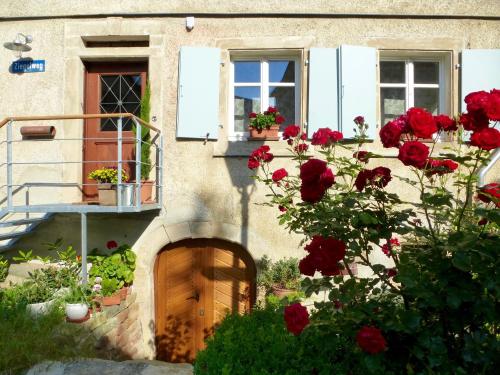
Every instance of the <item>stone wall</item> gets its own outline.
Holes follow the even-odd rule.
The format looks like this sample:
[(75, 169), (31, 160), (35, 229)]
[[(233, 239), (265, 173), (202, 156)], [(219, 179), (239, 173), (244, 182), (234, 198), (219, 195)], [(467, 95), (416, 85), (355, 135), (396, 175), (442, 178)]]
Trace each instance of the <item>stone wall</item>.
[(142, 327), (139, 317), (140, 307), (136, 300), (136, 294), (132, 292), (127, 297), (120, 305), (112, 306), (103, 306), (101, 312), (97, 312), (87, 321), (82, 324), (82, 328), (91, 332), (97, 340), (97, 348), (103, 351), (103, 357), (109, 356), (113, 358), (134, 359), (145, 358), (144, 350), (142, 343)]

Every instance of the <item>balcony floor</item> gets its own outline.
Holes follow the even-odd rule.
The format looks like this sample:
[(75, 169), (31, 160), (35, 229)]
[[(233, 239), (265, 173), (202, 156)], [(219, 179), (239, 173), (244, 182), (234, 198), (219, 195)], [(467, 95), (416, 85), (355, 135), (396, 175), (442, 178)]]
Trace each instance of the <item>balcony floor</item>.
[(40, 205), (18, 206), (14, 206), (10, 212), (22, 212), (45, 213), (63, 213), (67, 212), (74, 213), (127, 213), (140, 212), (161, 209), (160, 204), (154, 202), (141, 204), (141, 207), (131, 206), (105, 206), (80, 202), (81, 203), (69, 204), (52, 204)]

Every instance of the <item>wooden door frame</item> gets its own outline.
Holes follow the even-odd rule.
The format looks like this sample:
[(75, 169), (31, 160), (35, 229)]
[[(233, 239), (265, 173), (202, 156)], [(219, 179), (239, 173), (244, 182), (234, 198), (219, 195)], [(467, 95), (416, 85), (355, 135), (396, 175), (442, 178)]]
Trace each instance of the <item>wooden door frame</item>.
[[(255, 262), (251, 255), (244, 247), (239, 244), (219, 239), (187, 239), (168, 244), (159, 251), (156, 256), (153, 268), (154, 292), (153, 311), (154, 309), (154, 326), (155, 348), (155, 353), (157, 350), (156, 336), (158, 336), (157, 325), (157, 319), (160, 313), (158, 302), (157, 304), (159, 291), (158, 288), (158, 265), (161, 254), (168, 251), (183, 247), (200, 248), (215, 248), (232, 252), (241, 258), (252, 277), (250, 281), (250, 306), (253, 307), (256, 301), (257, 288), (256, 283), (257, 270)], [(212, 292), (212, 302), (215, 298)]]
[[(91, 78), (92, 74), (100, 75), (125, 74), (140, 74), (142, 80), (146, 83), (148, 78), (148, 71), (149, 65), (147, 60), (143, 61), (126, 62), (122, 61), (110, 61), (102, 62), (84, 61), (84, 94), (83, 98), (84, 104), (83, 106), (85, 115), (90, 111), (99, 113), (99, 105), (101, 92), (101, 88), (99, 79)], [(85, 162), (90, 154), (89, 147), (90, 143), (86, 139), (90, 131), (90, 127), (97, 127), (100, 119), (84, 120), (82, 134), (83, 141), (82, 144), (82, 176), (82, 184), (88, 183), (87, 175), (88, 171), (87, 166)], [(82, 201), (93, 199), (87, 195), (85, 187), (82, 185)], [(133, 131), (123, 131), (123, 137), (131, 138), (133, 135)], [(97, 101), (90, 100), (91, 93), (97, 93)], [(146, 84), (141, 85), (141, 97), (145, 94)], [(128, 140), (123, 140), (123, 144), (134, 143), (134, 141)], [(102, 131), (98, 130), (94, 137), (99, 138)]]

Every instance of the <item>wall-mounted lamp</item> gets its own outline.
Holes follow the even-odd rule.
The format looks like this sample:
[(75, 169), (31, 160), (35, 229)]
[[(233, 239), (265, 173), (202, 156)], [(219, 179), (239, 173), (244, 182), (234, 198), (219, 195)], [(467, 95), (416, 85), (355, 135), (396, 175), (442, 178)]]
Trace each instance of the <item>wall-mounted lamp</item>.
[(186, 17), (186, 28), (189, 32), (190, 31), (194, 28), (195, 24), (195, 17), (193, 16), (188, 16), (190, 17)]
[(22, 52), (26, 52), (31, 50), (32, 48), (27, 45), (33, 41), (33, 37), (31, 35), (27, 35), (20, 33), (18, 33), (15, 38), (13, 42), (8, 42), (4, 43), (4, 47), (10, 50), (17, 51), (18, 53), (18, 57), (21, 58), (22, 54)]

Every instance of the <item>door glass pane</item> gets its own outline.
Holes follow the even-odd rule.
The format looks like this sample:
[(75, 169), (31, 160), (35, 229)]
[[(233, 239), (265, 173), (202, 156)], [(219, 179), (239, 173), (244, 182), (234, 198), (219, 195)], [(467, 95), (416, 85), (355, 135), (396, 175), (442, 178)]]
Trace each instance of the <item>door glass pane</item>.
[(439, 112), (439, 88), (415, 88), (414, 97), (415, 95), (414, 101), (415, 107), (422, 107), (426, 109), (434, 115), (437, 115)]
[(295, 114), (295, 87), (283, 87), (269, 86), (269, 105), (276, 107), (281, 114), (285, 118), (285, 122), (280, 125), (280, 131), (284, 130), (287, 125), (296, 123)]
[(383, 125), (404, 113), (406, 109), (406, 103), (405, 96), (406, 98), (405, 88), (381, 88), (381, 116)]
[(273, 60), (269, 62), (269, 82), (276, 83), (281, 82), (293, 83), (295, 80), (295, 62), (287, 60)]
[[(131, 113), (137, 116), (140, 116), (140, 104), (142, 88), (142, 80), (140, 75), (102, 75), (100, 78), (101, 93), (100, 100), (100, 113)], [(101, 131), (116, 131), (118, 128), (118, 118), (111, 119), (101, 119)], [(122, 130), (127, 131), (132, 130), (133, 121), (129, 118), (123, 118)]]
[(248, 127), (249, 123), (248, 115), (252, 112), (260, 113), (260, 86), (256, 86), (252, 87), (234, 87), (234, 116), (235, 132), (241, 132), (248, 131)]
[(260, 61), (234, 61), (234, 79), (236, 83), (259, 83), (261, 79), (261, 68)]
[(380, 83), (406, 83), (405, 74), (405, 61), (380, 61)]
[(439, 62), (414, 62), (414, 82), (417, 84), (439, 84)]

